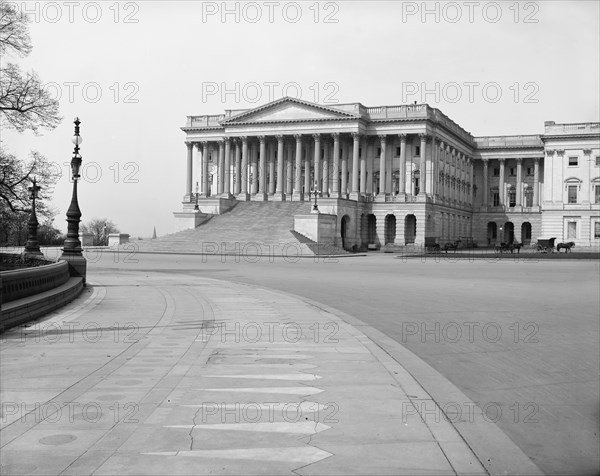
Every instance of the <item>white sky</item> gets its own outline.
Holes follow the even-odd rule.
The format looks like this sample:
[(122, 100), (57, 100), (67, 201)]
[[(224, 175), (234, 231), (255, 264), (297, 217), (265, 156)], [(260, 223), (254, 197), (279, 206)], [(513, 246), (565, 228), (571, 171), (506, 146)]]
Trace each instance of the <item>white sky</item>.
[[(423, 3), (394, 1), (282, 2), (203, 2), (198, 1), (15, 2), (32, 13), (31, 33), (34, 49), (28, 58), (15, 60), (26, 69), (34, 69), (60, 98), (62, 125), (39, 136), (2, 131), (3, 145), (23, 157), (33, 148), (61, 166), (72, 157), (73, 117), (80, 116), (85, 179), (78, 190), (84, 221), (107, 216), (125, 233), (149, 238), (155, 225), (159, 236), (174, 231), (173, 211), (180, 211), (185, 188), (186, 160), (183, 127), (187, 115), (218, 114), (227, 109), (255, 107), (281, 96), (284, 85), (296, 82), (300, 89), (290, 86), (287, 93), (309, 101), (358, 102), (371, 106), (426, 102), (442, 111), (475, 136), (543, 133), (544, 121), (569, 122), (599, 122), (600, 112), (600, 1), (484, 2), (428, 2), (425, 6), (433, 12), (422, 19)], [(54, 225), (66, 231), (65, 212), (69, 205), (71, 185), (65, 172), (56, 189), (52, 203), (60, 210)], [(224, 6), (240, 14), (220, 17)], [(434, 92), (437, 82), (440, 90), (424, 96), (423, 86)], [(233, 92), (222, 98), (223, 85)], [(218, 94), (206, 94), (216, 85)], [(268, 21), (271, 7), (274, 21)], [(71, 99), (68, 83), (73, 83)]]

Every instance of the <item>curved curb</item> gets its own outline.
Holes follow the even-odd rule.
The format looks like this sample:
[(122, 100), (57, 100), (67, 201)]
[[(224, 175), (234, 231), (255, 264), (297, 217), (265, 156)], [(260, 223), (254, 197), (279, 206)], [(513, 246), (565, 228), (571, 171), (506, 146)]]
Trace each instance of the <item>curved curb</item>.
[[(390, 373), (402, 388), (416, 401), (433, 400), (441, 413), (439, 402), (449, 401), (460, 402), (479, 409), (465, 394), (441, 374), (415, 354), (385, 334), (355, 317), (333, 307), (294, 293), (272, 289), (264, 286), (232, 281), (237, 284), (268, 291), (274, 294), (287, 295), (309, 304), (337, 317), (350, 326), (363, 333), (375, 346), (369, 346), (367, 342), (362, 342)], [(493, 422), (480, 419), (464, 424), (456, 424), (446, 417), (447, 422), (466, 444), (490, 475), (523, 475), (540, 476), (544, 474), (514, 442)], [(444, 449), (444, 444), (438, 439), (446, 436), (444, 426), (430, 425), (417, 406), (418, 411), (450, 461), (462, 459), (460, 455), (452, 454), (452, 448)], [(232, 282), (211, 278), (204, 278), (216, 281)]]

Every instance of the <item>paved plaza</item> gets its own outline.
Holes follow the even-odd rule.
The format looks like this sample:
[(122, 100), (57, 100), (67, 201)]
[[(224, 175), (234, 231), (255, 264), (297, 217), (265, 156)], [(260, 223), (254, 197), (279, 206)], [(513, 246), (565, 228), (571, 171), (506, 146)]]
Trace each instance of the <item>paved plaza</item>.
[(406, 258), (382, 254), (342, 259), (237, 259), (231, 256), (129, 255), (107, 252), (89, 260), (88, 287), (82, 297), (45, 320), (2, 334), (2, 474), (368, 474), (596, 474), (598, 470), (598, 261), (503, 261)]

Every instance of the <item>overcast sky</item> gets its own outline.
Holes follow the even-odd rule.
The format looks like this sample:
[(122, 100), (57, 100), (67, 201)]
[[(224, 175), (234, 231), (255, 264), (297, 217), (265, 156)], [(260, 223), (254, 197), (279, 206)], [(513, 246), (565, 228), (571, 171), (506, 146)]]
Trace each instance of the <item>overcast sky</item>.
[(220, 114), (225, 109), (256, 107), (286, 94), (321, 103), (360, 102), (366, 106), (425, 102), (439, 109), (475, 136), (543, 133), (544, 121), (569, 122), (599, 122), (600, 14), (598, 1), (406, 2), (343, 1), (331, 2), (202, 2), (196, 1), (15, 2), (31, 13), (30, 31), (34, 48), (30, 57), (15, 60), (25, 69), (35, 69), (52, 92), (60, 97), (62, 125), (39, 136), (2, 131), (3, 145), (23, 157), (34, 148), (65, 171), (55, 191), (53, 204), (60, 210), (54, 224), (66, 231), (65, 213), (71, 197), (66, 164), (72, 156), (73, 117), (80, 116), (84, 178), (79, 195), (83, 221), (102, 216), (115, 221), (123, 233), (149, 238), (155, 225), (159, 236), (174, 231), (173, 211), (180, 211), (185, 188), (186, 160), (183, 127), (187, 115)]

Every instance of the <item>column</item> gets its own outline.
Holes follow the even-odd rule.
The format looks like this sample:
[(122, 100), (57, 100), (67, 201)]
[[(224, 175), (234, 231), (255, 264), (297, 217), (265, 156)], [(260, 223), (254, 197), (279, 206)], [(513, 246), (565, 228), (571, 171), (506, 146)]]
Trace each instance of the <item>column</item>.
[(187, 165), (186, 188), (186, 196), (183, 200), (191, 200), (193, 176), (193, 142), (186, 142), (187, 152)]
[(381, 148), (380, 157), (380, 161), (379, 184), (380, 184), (378, 197), (379, 196), (384, 198), (386, 193), (386, 187), (385, 189), (386, 179), (386, 143), (387, 135), (379, 135), (380, 141), (380, 150)]
[(251, 145), (251, 174), (252, 178), (251, 183), (251, 194), (255, 195), (258, 190), (258, 183), (257, 150), (257, 146), (256, 141), (253, 141)]
[(485, 207), (489, 206), (488, 205), (488, 199), (489, 195), (488, 188), (488, 159), (483, 159), (483, 172), (482, 183), (483, 187), (482, 194), (482, 205)]
[(537, 156), (534, 160), (534, 172), (533, 195), (533, 206), (535, 207), (539, 206), (539, 164), (540, 160)]
[(223, 194), (228, 198), (230, 197), (231, 171), (231, 140), (229, 137), (225, 137), (224, 140), (225, 145), (224, 160), (223, 188)]
[(329, 163), (330, 141), (326, 138), (323, 142), (324, 156), (323, 154), (322, 183), (323, 183), (322, 187), (323, 197), (329, 197), (330, 183), (331, 176), (329, 169)]
[(241, 189), (241, 151), (239, 139), (235, 139), (235, 181), (234, 194), (237, 195), (240, 193)]
[(286, 167), (286, 189), (285, 193), (291, 199), (293, 192), (293, 166), (294, 168), (293, 159), (293, 146), (292, 142), (288, 141), (287, 144), (286, 163), (285, 161)]
[(242, 145), (242, 158), (240, 183), (241, 187), (241, 197), (237, 197), (244, 200), (248, 200), (248, 140), (246, 136), (241, 137)]
[(208, 170), (209, 150), (209, 146), (207, 140), (201, 143), (203, 148), (201, 165), (202, 169), (202, 196), (207, 197), (210, 195), (209, 190)]
[(516, 207), (520, 207), (522, 204), (522, 193), (523, 189), (522, 176), (522, 158), (516, 158), (517, 165), (517, 169), (516, 188)]
[(426, 148), (428, 136), (425, 134), (421, 134), (420, 137), (421, 142), (420, 149), (420, 184), (419, 195), (426, 195), (426, 176), (427, 172), (426, 167)]
[(353, 150), (352, 173), (351, 196), (352, 199), (356, 200), (358, 199), (359, 185), (359, 158), (360, 136), (359, 132), (352, 132), (353, 144)]
[(266, 192), (266, 180), (267, 176), (266, 169), (266, 136), (259, 136), (259, 168), (257, 173), (258, 175), (258, 192), (255, 198), (258, 200), (265, 200)]
[(313, 134), (314, 144), (314, 181), (313, 186), (315, 187), (315, 191), (321, 189), (321, 159), (320, 161), (321, 155), (321, 149), (320, 134), (317, 133)]
[(284, 184), (284, 179), (283, 175), (284, 171), (284, 159), (283, 155), (284, 143), (284, 135), (277, 135), (277, 169), (276, 186), (276, 190), (274, 198), (276, 200), (285, 200), (285, 195), (283, 190)]
[(366, 136), (363, 136), (363, 140), (361, 142), (360, 168), (360, 179), (359, 184), (361, 197), (366, 195), (367, 173), (367, 140)]
[(224, 179), (224, 157), (225, 153), (224, 148), (224, 141), (219, 139), (219, 154), (218, 171), (217, 194), (220, 195), (223, 193)]
[(294, 183), (293, 200), (303, 200), (302, 187), (302, 180), (301, 182), (302, 174), (302, 137), (299, 133), (294, 136), (296, 142), (295, 159), (295, 168)]
[(406, 187), (405, 183), (406, 177), (406, 144), (407, 134), (399, 134), (400, 142), (400, 148), (399, 171), (399, 194), (404, 196)]
[(311, 163), (310, 150), (308, 147), (305, 154), (304, 172), (305, 170), (304, 183), (304, 198), (309, 201), (309, 196), (311, 188)]
[(505, 159), (499, 159), (500, 164), (499, 187), (499, 200), (500, 206), (504, 206), (505, 204), (504, 190), (505, 184)]
[(365, 139), (366, 147), (366, 164), (367, 168), (366, 177), (366, 194), (371, 196), (373, 193), (373, 170), (374, 166), (373, 162), (374, 156), (373, 152), (374, 146), (373, 140)]
[(332, 134), (334, 139), (333, 150), (333, 163), (332, 174), (333, 178), (332, 195), (335, 198), (339, 198), (340, 194), (340, 186), (339, 182), (340, 178), (339, 176), (340, 168), (340, 162), (339, 164), (340, 156), (340, 136), (337, 132)]
[(348, 151), (345, 143), (343, 142), (341, 143), (342, 153), (341, 176), (341, 194), (342, 198), (347, 198), (347, 192), (348, 186), (347, 188), (348, 172)]
[(268, 161), (269, 167), (268, 165), (269, 170), (268, 177), (268, 194), (272, 196), (275, 192), (275, 157), (276, 151), (273, 143), (269, 142), (267, 149), (268, 149)]

